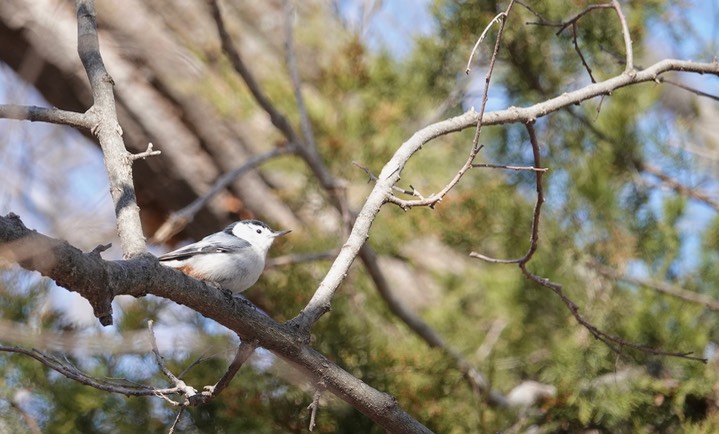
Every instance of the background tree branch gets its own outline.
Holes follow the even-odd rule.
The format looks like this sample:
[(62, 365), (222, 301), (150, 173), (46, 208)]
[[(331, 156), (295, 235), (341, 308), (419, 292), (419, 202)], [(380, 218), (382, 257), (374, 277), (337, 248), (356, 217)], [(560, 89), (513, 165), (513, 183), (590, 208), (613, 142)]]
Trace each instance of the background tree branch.
[[(464, 14), (436, 18), (448, 45), (423, 42), (421, 61), (401, 72), (399, 60), (364, 51), (361, 39), (342, 40), (344, 31), (327, 32), (341, 49), (321, 58), (305, 27), (292, 24), (307, 17), (312, 6), (273, 1), (264, 6), (275, 21), (243, 20), (250, 5), (208, 2), (171, 10), (182, 17), (184, 42), (163, 33), (173, 22), (161, 5), (131, 1), (126, 9), (106, 13), (101, 58), (93, 2), (77, 0), (78, 49), (91, 85), (79, 104), (57, 104), (66, 110), (12, 104), (0, 106), (0, 117), (66, 124), (98, 137), (105, 161), (125, 261), (105, 261), (109, 238), (89, 253), (74, 247), (77, 231), (51, 238), (27, 229), (17, 215), (0, 216), (0, 257), (39, 272), (88, 300), (102, 325), (113, 321), (112, 301), (122, 294), (142, 299), (150, 319), (184, 306), (224, 325), (242, 338), (234, 361), (225, 372), (215, 369), (198, 384), (216, 384), (201, 391), (184, 378), (208, 368), (203, 355), (177, 376), (154, 344), (155, 362), (174, 387), (157, 388), (102, 381), (47, 353), (4, 344), (0, 350), (26, 354), (69, 377), (102, 390), (158, 395), (180, 409), (170, 430), (182, 429), (184, 407), (208, 403), (220, 393), (234, 400), (229, 382), (258, 346), (296, 367), (295, 374), (278, 374), (306, 397), (313, 393), (309, 425), (336, 415), (322, 391), (330, 391), (393, 433), (447, 429), (433, 416), (460, 408), (445, 397), (419, 402), (412, 393), (430, 388), (485, 401), (495, 408), (475, 402), (466, 419), (451, 425), (483, 430), (516, 429), (573, 412), (557, 397), (588, 392), (568, 386), (576, 350), (590, 361), (643, 364), (646, 353), (629, 362), (582, 343), (584, 335), (598, 339), (620, 356), (628, 346), (652, 355), (687, 355), (629, 341), (667, 343), (665, 324), (641, 291), (635, 301), (605, 279), (587, 279), (585, 266), (574, 264), (579, 251), (620, 269), (628, 262), (671, 280), (688, 265), (677, 263), (683, 198), (651, 196), (623, 177), (638, 170), (654, 175), (675, 192), (712, 205), (711, 192), (688, 188), (651, 160), (669, 155), (639, 121), (650, 82), (662, 83), (667, 72), (719, 75), (719, 63), (664, 59), (638, 70), (635, 63), (645, 48), (631, 39), (640, 13), (624, 14), (617, 1), (588, 7), (568, 20), (547, 20), (558, 13), (546, 5), (485, 11), (463, 24)], [(249, 296), (280, 323), (188, 277), (160, 266), (146, 248), (139, 217), (147, 232), (163, 243), (201, 237), (230, 218), (261, 218), (296, 231), (293, 247), (299, 252), (268, 263), (287, 267), (268, 271)], [(32, 7), (10, 0), (0, 7), (0, 36), (24, 33), (29, 40), (44, 32), (54, 35), (53, 49), (30, 51), (22, 58), (62, 59), (60, 37), (68, 28), (68, 5), (58, 3), (51, 20), (44, 19), (53, 0), (40, 0)], [(477, 22), (500, 23), (489, 61), (479, 41), (496, 30), (489, 24), (470, 54), (478, 54), (477, 68), (488, 68), (482, 95), (470, 91), (449, 99), (441, 80), (457, 72), (455, 57), (467, 58), (456, 35), (474, 33)], [(477, 266), (433, 246), (434, 238), (466, 252), (478, 246), (492, 257), (510, 257), (527, 279)], [(571, 25), (574, 54), (538, 31), (528, 37), (518, 19), (531, 14), (560, 32)], [(456, 114), (481, 98), (481, 107), (410, 132), (418, 119), (438, 118), (432, 101), (454, 101), (442, 109)], [(569, 107), (593, 104), (600, 97), (595, 119), (579, 114), (590, 134), (565, 121)], [(711, 284), (711, 248), (688, 267), (707, 279), (683, 277), (700, 287)], [(368, 194), (345, 171), (355, 157), (374, 182)], [(490, 79), (494, 90), (521, 107), (487, 111)], [(531, 335), (567, 341), (565, 354), (550, 353), (551, 342), (536, 348)], [(253, 76), (240, 50), (256, 71), (278, 71), (276, 59), (284, 57), (289, 74)], [(257, 365), (242, 371), (261, 389), (266, 372)], [(672, 418), (690, 405), (663, 389), (657, 396), (673, 399)], [(634, 311), (639, 319), (657, 316), (657, 327), (627, 326)], [(420, 204), (435, 212), (403, 216), (401, 223), (387, 221)], [(77, 64), (66, 86), (88, 86)], [(409, 365), (424, 379), (397, 386)], [(123, 324), (139, 318), (121, 297)], [(412, 286), (426, 301), (419, 308), (403, 291)], [(415, 335), (435, 351), (413, 344), (411, 356), (397, 350), (411, 344)], [(268, 397), (290, 396), (284, 386), (268, 385)], [(405, 285), (396, 285), (398, 266), (413, 274)], [(258, 44), (246, 31), (256, 25), (267, 38)], [(579, 88), (575, 81), (585, 68), (593, 83)], [(529, 179), (536, 189), (534, 212), (530, 214), (531, 192), (523, 190)], [(536, 284), (551, 289), (557, 297), (535, 296)], [(209, 322), (196, 315), (187, 325), (203, 330)], [(359, 255), (366, 273), (352, 272), (350, 266)], [(473, 337), (455, 333), (472, 319)], [(31, 311), (32, 324), (44, 325), (48, 317)], [(388, 344), (384, 348), (369, 337), (377, 329)], [(456, 79), (451, 89), (471, 89), (473, 83)], [(545, 53), (561, 63), (537, 67)], [(530, 219), (529, 248), (519, 242)], [(623, 59), (607, 61), (600, 56), (623, 51)], [(412, 179), (409, 189), (398, 188), (401, 175)], [(582, 326), (573, 331), (565, 307)], [(513, 423), (518, 407), (534, 407)], [(453, 390), (456, 370), (467, 380)], [(511, 165), (480, 162), (485, 153), (490, 161), (517, 162)], [(103, 56), (119, 85), (114, 90)], [(713, 243), (709, 225), (701, 245)], [(470, 171), (484, 166), (514, 171)], [(616, 114), (628, 105), (637, 106), (633, 113)], [(546, 194), (552, 206), (540, 216)], [(421, 98), (404, 103), (405, 91)], [(273, 160), (285, 152), (300, 158)], [(145, 295), (155, 295), (177, 303), (163, 303)], [(486, 332), (481, 351), (471, 352)], [(452, 8), (439, 8), (436, 13), (452, 14)], [(451, 321), (439, 315), (451, 308)], [(359, 113), (360, 125), (347, 122)], [(593, 11), (612, 8), (617, 15)], [(169, 213), (190, 203), (179, 215)], [(335, 258), (330, 266), (316, 260)], [(412, 136), (397, 147), (398, 137)], [(399, 396), (401, 404), (380, 389)], [(0, 57), (9, 49), (0, 42)], [(351, 71), (343, 81), (338, 71)], [(611, 320), (621, 310), (622, 321)]]

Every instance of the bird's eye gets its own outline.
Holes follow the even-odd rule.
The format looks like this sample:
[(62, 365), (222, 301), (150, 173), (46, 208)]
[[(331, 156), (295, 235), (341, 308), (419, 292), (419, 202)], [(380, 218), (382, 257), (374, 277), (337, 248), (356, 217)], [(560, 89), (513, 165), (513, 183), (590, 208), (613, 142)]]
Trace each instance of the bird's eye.
[(261, 235), (262, 231), (261, 229), (257, 229), (256, 231), (259, 235), (260, 233)]

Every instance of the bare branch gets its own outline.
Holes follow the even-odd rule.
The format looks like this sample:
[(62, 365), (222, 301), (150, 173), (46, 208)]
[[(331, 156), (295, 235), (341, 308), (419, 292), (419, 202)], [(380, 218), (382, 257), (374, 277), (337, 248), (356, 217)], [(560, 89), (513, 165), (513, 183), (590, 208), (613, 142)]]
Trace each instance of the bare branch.
[(186, 399), (185, 403), (180, 403), (169, 399), (163, 394), (158, 393), (158, 396), (160, 396), (175, 406), (184, 405), (196, 395), (197, 391), (193, 388), (189, 386), (183, 381), (174, 375), (164, 364), (163, 359), (158, 349), (152, 326), (154, 321), (150, 320), (148, 322), (148, 331), (153, 353), (155, 356), (156, 362), (162, 373), (174, 384), (176, 389), (182, 394), (185, 395)]
[[(656, 177), (665, 185), (678, 193), (702, 202), (716, 210), (719, 210), (719, 202), (709, 194), (695, 188), (686, 186), (667, 175), (659, 168), (643, 161), (637, 160), (633, 162), (638, 171), (648, 173)], [(589, 130), (603, 140), (612, 142), (616, 140), (598, 129), (598, 128), (584, 116), (571, 110), (567, 110), (571, 115), (582, 122)]]
[(161, 153), (161, 151), (157, 150), (153, 150), (153, 143), (149, 142), (146, 150), (140, 153), (130, 155), (130, 159), (134, 161), (134, 160), (141, 159), (145, 159), (150, 156), (154, 156), (162, 154)]
[(623, 281), (635, 285), (650, 288), (662, 293), (666, 294), (685, 301), (699, 304), (713, 311), (719, 311), (719, 300), (709, 296), (684, 289), (680, 287), (656, 280), (633, 277), (623, 274), (609, 267), (596, 263), (588, 264), (599, 273), (610, 278)]
[(558, 295), (568, 308), (574, 317), (581, 325), (587, 329), (594, 338), (602, 342), (618, 355), (624, 354), (623, 348), (631, 348), (645, 353), (657, 355), (675, 357), (707, 363), (707, 359), (699, 357), (692, 356), (693, 352), (674, 352), (661, 350), (645, 345), (627, 341), (617, 336), (611, 335), (598, 329), (579, 313), (579, 307), (568, 297), (564, 293), (561, 285), (552, 282), (548, 279), (540, 277), (527, 270), (526, 264), (520, 264), (520, 268), (526, 277), (542, 286), (550, 289)]
[(92, 89), (93, 107), (86, 113), (92, 117), (92, 133), (97, 136), (104, 155), (104, 159), (110, 182), (110, 191), (115, 207), (118, 233), (125, 258), (132, 258), (147, 252), (139, 214), (133, 182), (130, 154), (126, 149), (121, 136), (122, 132), (117, 118), (113, 87), (114, 83), (106, 69), (99, 50), (95, 11), (93, 0), (77, 0), (78, 36), (78, 53), (86, 72)]
[(524, 166), (504, 165), (500, 165), (485, 163), (474, 163), (471, 167), (480, 168), (489, 168), (504, 169), (520, 171), (529, 171), (542, 172), (546, 172), (549, 170), (546, 168), (541, 168), (530, 166)]
[[(589, 6), (571, 18), (563, 22), (557, 23), (551, 22), (526, 4), (522, 2), (517, 2), (524, 7), (537, 17), (541, 21), (535, 22), (528, 22), (525, 24), (534, 25), (538, 25), (552, 27), (558, 27), (559, 29), (556, 33), (557, 36), (561, 34), (567, 27), (571, 26), (572, 34), (572, 43), (582, 63), (589, 75), (592, 83), (597, 83), (592, 73), (592, 71), (579, 47), (577, 37), (577, 27), (579, 19), (593, 10), (602, 9), (615, 8), (614, 3), (596, 4)], [(623, 19), (623, 15), (621, 15), (620, 20)], [(627, 71), (634, 68), (627, 68)], [(621, 10), (617, 12), (621, 14)], [(631, 49), (631, 44), (629, 48)]]
[(257, 340), (253, 341), (242, 341), (239, 346), (235, 356), (227, 371), (219, 381), (212, 388), (206, 388), (211, 394), (211, 399), (217, 396), (228, 386), (239, 370), (254, 352), (259, 344)]
[[(539, 240), (539, 227), (541, 212), (541, 207), (544, 201), (542, 182), (542, 172), (535, 172), (537, 197), (533, 217), (529, 249), (523, 257), (512, 260), (493, 259), (474, 252), (470, 253), (470, 256), (494, 263), (516, 263), (527, 278), (555, 292), (565, 304), (577, 321), (583, 326), (597, 339), (603, 342), (617, 354), (622, 354), (622, 348), (631, 348), (652, 354), (679, 357), (706, 363), (706, 359), (691, 356), (692, 352), (672, 352), (660, 350), (646, 345), (629, 342), (621, 338), (607, 333), (599, 329), (580, 314), (578, 306), (568, 297), (564, 293), (561, 285), (552, 282), (548, 279), (538, 276), (527, 269), (527, 264), (533, 256), (537, 249)], [(534, 167), (541, 167), (539, 148), (534, 129), (531, 123), (526, 124), (532, 146), (534, 157)]]
[[(410, 185), (411, 190), (407, 190), (399, 187), (395, 185), (391, 188), (395, 191), (404, 194), (417, 197), (420, 199), (425, 199), (414, 187)], [(368, 175), (370, 181), (377, 181), (377, 176), (372, 173), (369, 168), (366, 167), (355, 161), (353, 161), (352, 164), (361, 169)]]
[(501, 12), (495, 16), (485, 28), (472, 49), (469, 57), (465, 71), (468, 76), (471, 71), (470, 67), (474, 55), (482, 41), (485, 39), (487, 33), (493, 24), (500, 21), (506, 19), (506, 12)]
[(497, 342), (504, 329), (509, 325), (509, 321), (504, 318), (497, 318), (492, 324), (489, 330), (486, 334), (482, 343), (475, 352), (475, 358), (479, 361), (485, 360), (491, 353), (494, 346)]
[(171, 434), (175, 433), (175, 430), (177, 426), (186, 407), (182, 407), (181, 406), (176, 417), (167, 434)]
[(62, 110), (55, 108), (48, 108), (33, 106), (27, 106), (0, 104), (0, 118), (20, 120), (38, 121), (69, 126), (89, 131), (93, 126), (90, 118), (83, 113)]
[(488, 93), (491, 79), (500, 47), (503, 33), (507, 17), (516, 1), (512, 0), (502, 14), (498, 15), (500, 18), (500, 25), (496, 39), (494, 49), (485, 78), (485, 83), (482, 101), (476, 125), (475, 134), (472, 143), (472, 147), (469, 155), (464, 164), (453, 178), (443, 189), (436, 193), (425, 199), (407, 201), (392, 197), (387, 198), (387, 202), (395, 204), (406, 210), (407, 209), (416, 206), (428, 206), (433, 209), (444, 197), (461, 179), (464, 175), (472, 166), (474, 160), (482, 147), (479, 143), (480, 135), (484, 120), (484, 115), (488, 99)]
[[(349, 267), (367, 238), (372, 223), (382, 205), (390, 199), (392, 187), (397, 183), (405, 165), (413, 155), (429, 142), (438, 137), (477, 125), (479, 114), (471, 110), (461, 115), (433, 124), (417, 131), (399, 147), (380, 173), (374, 187), (366, 200), (349, 236), (327, 275), (318, 288), (309, 304), (297, 318), (293, 319), (294, 325), (312, 324), (330, 308), (329, 302), (346, 275)], [(610, 93), (620, 88), (634, 84), (655, 80), (660, 74), (674, 70), (719, 75), (719, 62), (701, 63), (672, 59), (665, 59), (632, 75), (622, 74), (599, 83), (589, 85), (585, 87), (525, 108), (512, 107), (508, 109), (488, 113), (481, 117), (483, 126), (509, 123), (531, 122), (550, 113), (592, 98)]]
[(39, 426), (35, 418), (28, 412), (23, 409), (21, 403), (16, 399), (17, 393), (13, 397), (8, 400), (11, 407), (18, 411), (28, 427), (30, 433), (35, 434), (42, 434), (42, 431)]
[(626, 19), (622, 11), (618, 0), (612, 0), (611, 4), (614, 9), (615, 10), (620, 22), (625, 46), (626, 56), (626, 61), (625, 72), (629, 73), (634, 69), (633, 50), (631, 37)]
[(293, 27), (292, 22), (295, 17), (295, 11), (289, 0), (283, 0), (284, 19), (285, 47), (286, 61), (300, 118), (300, 126), (303, 134), (304, 142), (304, 146), (312, 149), (316, 149), (316, 143), (313, 130), (301, 88), (301, 81), (298, 68), (293, 41)]
[(664, 77), (658, 77), (656, 82), (662, 83), (666, 83), (680, 88), (695, 94), (699, 96), (706, 97), (714, 100), (719, 102), (719, 96), (707, 93), (703, 91), (690, 86), (688, 86), (680, 82)]
[(575, 21), (572, 25), (572, 40), (575, 50), (579, 56), (582, 63), (589, 75), (592, 83), (597, 83), (592, 73), (592, 70), (588, 64), (579, 47), (577, 40), (577, 25)]
[(645, 162), (638, 161), (635, 164), (638, 170), (651, 174), (657, 178), (665, 185), (676, 191), (678, 193), (699, 201), (711, 207), (715, 210), (719, 211), (719, 202), (708, 194), (694, 188), (688, 187), (680, 183), (666, 174), (657, 167)]
[(125, 381), (121, 382), (107, 379), (100, 379), (92, 377), (80, 371), (69, 363), (63, 362), (51, 355), (47, 354), (35, 349), (29, 349), (13, 346), (0, 345), (0, 351), (17, 353), (26, 355), (33, 358), (49, 368), (54, 370), (70, 379), (102, 391), (130, 396), (155, 396), (159, 394), (167, 395), (180, 393), (177, 389), (173, 388), (165, 389), (158, 389), (143, 385), (131, 384)]
[(562, 33), (568, 26), (576, 24), (583, 16), (596, 9), (606, 9), (615, 7), (610, 3), (595, 4), (587, 6), (587, 7), (572, 17), (562, 22), (552, 22), (546, 19), (532, 8), (523, 2), (517, 0), (517, 3), (524, 7), (541, 20), (537, 22), (527, 22), (528, 25), (535, 25), (551, 27), (557, 27), (560, 29), (556, 32), (556, 36)]
[(148, 327), (149, 337), (151, 344), (153, 353), (155, 356), (156, 362), (162, 373), (167, 377), (173, 382), (177, 384), (180, 380), (164, 365), (163, 358), (161, 355), (157, 346), (156, 339), (154, 335), (153, 326), (153, 320), (148, 320)]
[(463, 356), (461, 352), (448, 344), (441, 335), (404, 305), (400, 300), (396, 298), (378, 266), (375, 253), (365, 245), (360, 251), (360, 255), (381, 296), (393, 314), (402, 320), (408, 327), (431, 347), (438, 348), (453, 359), (457, 365), (458, 369), (465, 377), (474, 391), (486, 395), (489, 403), (496, 406), (506, 406), (507, 402), (505, 397), (496, 391), (490, 389), (489, 383), (479, 371)]
[(178, 233), (193, 221), (195, 215), (201, 210), (217, 195), (240, 177), (261, 164), (271, 159), (293, 152), (294, 146), (291, 144), (287, 146), (276, 148), (267, 152), (253, 157), (244, 162), (242, 165), (224, 174), (218, 178), (208, 192), (201, 196), (185, 207), (171, 214), (165, 222), (156, 230), (155, 234), (151, 237), (151, 241), (155, 243), (161, 243), (167, 241), (169, 238)]
[(312, 403), (306, 408), (311, 411), (310, 418), (309, 427), (309, 431), (312, 432), (316, 424), (316, 415), (319, 408), (319, 403), (323, 389), (319, 385), (314, 392)]
[[(252, 73), (242, 59), (230, 36), (226, 31), (217, 0), (207, 0), (211, 7), (221, 41), (223, 50), (230, 60), (234, 68), (244, 81), (256, 101), (269, 116), (272, 123), (283, 135), (289, 142), (298, 145), (296, 151), (308, 165), (322, 185), (330, 194), (336, 207), (341, 210), (341, 201), (335, 190), (343, 188), (343, 183), (335, 181), (320, 159), (314, 147), (314, 138), (309, 142), (302, 141), (287, 119), (272, 103), (263, 91)], [(311, 127), (305, 130), (311, 136)], [(296, 84), (296, 97), (299, 92), (299, 88)], [(289, 37), (291, 43), (291, 33)]]
[(248, 89), (262, 109), (268, 114), (273, 125), (287, 138), (290, 143), (300, 143), (299, 139), (285, 116), (277, 110), (262, 90), (259, 84), (245, 64), (241, 57), (225, 27), (221, 12), (217, 0), (207, 0), (208, 4), (210, 5), (213, 17), (216, 23), (223, 50), (228, 57), (234, 68), (240, 75), (248, 87)]
[[(534, 209), (532, 224), (531, 228), (530, 245), (526, 254), (522, 258), (508, 260), (496, 259), (485, 256), (476, 252), (471, 252), (470, 257), (477, 258), (491, 263), (506, 264), (510, 264), (515, 263), (520, 265), (520, 267), (530, 261), (538, 246), (539, 238), (539, 227), (541, 212), (541, 207), (544, 202), (544, 198), (542, 182), (542, 176), (544, 172), (540, 171), (535, 171), (535, 176), (537, 197)], [(525, 125), (529, 134), (530, 142), (532, 146), (534, 161), (534, 167), (541, 167), (541, 160), (539, 146), (533, 126), (530, 122)]]

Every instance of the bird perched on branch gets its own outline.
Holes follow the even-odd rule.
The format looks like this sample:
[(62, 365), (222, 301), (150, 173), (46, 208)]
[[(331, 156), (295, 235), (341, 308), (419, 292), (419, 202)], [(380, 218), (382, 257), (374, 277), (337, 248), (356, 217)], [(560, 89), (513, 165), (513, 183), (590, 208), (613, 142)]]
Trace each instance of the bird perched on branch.
[(289, 230), (279, 231), (274, 231), (266, 224), (257, 220), (241, 220), (231, 224), (222, 231), (210, 235), (197, 242), (165, 254), (159, 257), (160, 263), (166, 266), (177, 269), (190, 276), (207, 282), (222, 289), (237, 293), (243, 292), (256, 283), (264, 269), (266, 255), (274, 240), (278, 237), (290, 232)]

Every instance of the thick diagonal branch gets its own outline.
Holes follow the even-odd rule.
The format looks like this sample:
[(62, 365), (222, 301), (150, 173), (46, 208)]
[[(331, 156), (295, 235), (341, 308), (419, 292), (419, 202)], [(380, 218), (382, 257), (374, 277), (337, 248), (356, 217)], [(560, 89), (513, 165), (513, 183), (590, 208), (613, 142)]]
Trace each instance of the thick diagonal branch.
[(17, 216), (0, 217), (0, 257), (16, 262), (28, 269), (37, 271), (86, 298), (94, 297), (97, 291), (108, 287), (115, 296), (123, 294), (140, 297), (150, 294), (169, 299), (186, 306), (230, 329), (247, 341), (257, 341), (262, 346), (288, 362), (315, 384), (324, 383), (329, 391), (344, 400), (390, 432), (397, 433), (427, 433), (431, 432), (401, 408), (394, 397), (373, 388), (350, 374), (306, 344), (298, 332), (287, 326), (278, 323), (244, 303), (227, 299), (223, 292), (191, 278), (180, 272), (160, 265), (156, 258), (150, 255), (142, 255), (129, 260), (105, 261), (97, 254), (86, 254), (64, 242), (37, 233), (26, 228)]

